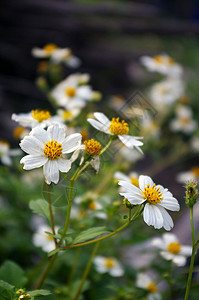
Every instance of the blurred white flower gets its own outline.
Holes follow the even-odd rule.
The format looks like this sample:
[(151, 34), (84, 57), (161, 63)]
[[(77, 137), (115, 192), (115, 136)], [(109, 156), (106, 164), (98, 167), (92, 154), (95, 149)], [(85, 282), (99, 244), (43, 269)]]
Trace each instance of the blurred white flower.
[(150, 300), (159, 300), (161, 299), (161, 295), (158, 293), (158, 289), (156, 285), (152, 279), (145, 273), (139, 273), (137, 277), (136, 284), (137, 287), (144, 289), (148, 291), (147, 299)]
[(163, 55), (158, 55), (153, 57), (145, 56), (141, 57), (141, 61), (142, 65), (146, 67), (149, 71), (156, 72), (166, 75), (170, 77), (174, 77), (178, 78), (182, 76), (183, 72), (183, 70), (181, 66), (177, 63), (170, 57), (166, 54), (161, 54)]
[(125, 160), (129, 162), (134, 163), (144, 158), (144, 155), (139, 152), (135, 149), (130, 149), (126, 147), (122, 144), (120, 144), (121, 146), (114, 145), (118, 148), (119, 153), (122, 157)]
[(22, 139), (27, 135), (29, 134), (30, 130), (21, 126), (16, 127), (13, 131), (13, 136), (17, 139)]
[(149, 93), (149, 97), (152, 102), (157, 110), (163, 112), (167, 108), (173, 105), (179, 98), (183, 96), (184, 92), (184, 85), (182, 81), (177, 79), (168, 79), (157, 83), (153, 85)]
[(152, 241), (152, 245), (160, 249), (161, 250), (160, 252), (161, 256), (167, 260), (171, 260), (178, 266), (184, 266), (186, 263), (186, 258), (192, 254), (192, 247), (187, 245), (181, 245), (181, 244), (176, 236), (172, 233), (166, 233), (164, 234), (163, 234), (162, 238), (156, 238)]
[(79, 66), (81, 62), (80, 59), (73, 55), (71, 49), (67, 48), (59, 48), (57, 45), (53, 44), (47, 44), (42, 48), (34, 47), (32, 50), (32, 54), (34, 57), (41, 58), (51, 58), (49, 59), (53, 62), (51, 63), (58, 63), (63, 62), (70, 67), (75, 68)]
[(73, 108), (69, 110), (62, 109), (58, 109), (57, 112), (57, 113), (60, 118), (62, 123), (69, 122), (67, 121), (72, 121), (74, 119), (80, 114), (81, 110), (80, 108)]
[(43, 171), (46, 183), (49, 184), (53, 182), (57, 184), (59, 180), (59, 171), (64, 172), (64, 173), (69, 171), (71, 167), (71, 161), (65, 158), (65, 154), (73, 152), (80, 146), (81, 142), (81, 134), (77, 133), (65, 137), (65, 128), (58, 125), (52, 125), (46, 130), (40, 127), (36, 127), (30, 132), (29, 136), (27, 136), (21, 141), (20, 146), (24, 152), (29, 153), (21, 159), (20, 163), (24, 164), (24, 169), (29, 170), (37, 168), (44, 166)]
[(160, 127), (159, 127), (157, 122), (153, 119), (152, 118), (148, 113), (147, 114), (146, 112), (142, 118), (140, 118), (140, 129), (141, 135), (145, 138), (143, 139), (151, 140), (152, 138), (155, 139), (159, 138), (160, 134)]
[(94, 264), (97, 272), (102, 273), (100, 274), (108, 273), (112, 276), (114, 277), (118, 277), (123, 276), (124, 272), (124, 270), (122, 266), (115, 258), (109, 257), (100, 256), (96, 256), (93, 261)]
[(85, 82), (90, 78), (87, 78), (87, 74), (75, 74), (68, 77), (57, 85), (51, 92), (51, 95), (54, 99), (57, 105), (64, 107), (65, 109), (71, 111), (69, 110), (76, 108), (80, 108), (78, 109), (85, 107), (86, 103), (89, 101), (93, 100), (94, 94), (94, 92), (90, 86), (85, 84), (84, 82)]
[(135, 148), (139, 151), (142, 152), (142, 151), (139, 146), (143, 146), (143, 142), (142, 142), (138, 140), (143, 138), (141, 137), (137, 137), (128, 135), (129, 130), (129, 126), (128, 125), (124, 120), (120, 122), (118, 118), (114, 118), (110, 121), (104, 114), (99, 112), (94, 112), (94, 116), (97, 120), (89, 118), (88, 121), (92, 126), (98, 130), (103, 132), (109, 135), (116, 136), (118, 136), (119, 140), (127, 147), (131, 149)]
[[(55, 244), (54, 239), (54, 238), (46, 232), (52, 233), (52, 229), (48, 226), (46, 225), (40, 224), (37, 229), (37, 230), (33, 235), (33, 242), (35, 246), (40, 247), (41, 247), (44, 252), (49, 252), (56, 248)], [(55, 227), (55, 233), (57, 233), (58, 229), (58, 227)]]
[(12, 161), (11, 158), (13, 156), (17, 156), (23, 153), (21, 151), (20, 149), (10, 149), (10, 145), (7, 141), (1, 140), (0, 141), (0, 159), (1, 163), (5, 165), (10, 166), (12, 165)]
[(150, 177), (141, 175), (139, 178), (139, 188), (126, 181), (119, 181), (118, 184), (122, 186), (126, 191), (119, 194), (123, 196), (132, 204), (135, 205), (139, 205), (145, 203), (143, 214), (144, 221), (150, 226), (151, 224), (154, 228), (159, 229), (163, 227), (167, 230), (171, 230), (174, 225), (172, 220), (166, 209), (173, 211), (179, 211), (180, 207), (177, 200), (173, 197), (172, 193), (160, 185), (156, 185)]
[(122, 172), (118, 171), (116, 172), (115, 172), (113, 177), (118, 181), (121, 181), (122, 180), (130, 183), (138, 187), (139, 187), (139, 183), (138, 178), (139, 176), (137, 172), (131, 172), (127, 175)]
[(199, 152), (199, 137), (193, 137), (190, 142), (191, 147), (195, 152)]
[(191, 108), (186, 106), (181, 105), (177, 107), (176, 112), (176, 120), (175, 118), (172, 122), (171, 120), (170, 126), (171, 130), (175, 132), (180, 131), (187, 134), (192, 133), (196, 128), (197, 130), (197, 123), (196, 121), (192, 119), (192, 112)]
[(199, 177), (199, 166), (195, 166), (193, 167), (188, 171), (179, 173), (176, 178), (179, 183), (186, 183), (188, 181), (198, 181)]

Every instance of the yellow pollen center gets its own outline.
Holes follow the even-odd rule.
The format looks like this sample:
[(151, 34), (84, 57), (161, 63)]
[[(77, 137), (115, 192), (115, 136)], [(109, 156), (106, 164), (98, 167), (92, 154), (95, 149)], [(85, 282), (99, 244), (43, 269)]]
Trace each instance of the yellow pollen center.
[(26, 291), (24, 289), (20, 289), (16, 291), (16, 295), (18, 295), (24, 293)]
[(89, 140), (84, 142), (85, 146), (85, 151), (91, 156), (95, 156), (99, 155), (102, 149), (102, 148), (101, 144), (93, 139), (91, 139)]
[(155, 183), (151, 188), (149, 184), (144, 188), (144, 189), (144, 191), (142, 192), (144, 195), (146, 200), (152, 204), (156, 204), (163, 200), (162, 193), (159, 187), (158, 189)]
[(117, 118), (112, 118), (111, 123), (109, 128), (110, 132), (114, 134), (115, 135), (123, 135), (128, 134), (129, 130), (128, 122), (127, 124), (123, 119), (120, 123), (119, 118), (119, 117)]
[(36, 109), (37, 110), (32, 110), (32, 117), (38, 121), (40, 123), (45, 120), (49, 119), (51, 116), (50, 112), (46, 110), (42, 110)]
[(54, 238), (50, 235), (46, 233), (46, 236), (48, 240), (54, 240)]
[(137, 187), (139, 188), (139, 182), (137, 178), (133, 177), (131, 177), (131, 183)]
[(72, 98), (73, 97), (75, 96), (76, 92), (76, 88), (74, 87), (69, 87), (65, 89), (65, 92), (67, 96)]
[(66, 120), (72, 117), (73, 116), (71, 112), (66, 110), (63, 112), (63, 118)]
[(156, 62), (160, 64), (172, 65), (176, 62), (170, 57), (158, 56), (154, 56), (153, 58)]
[(90, 202), (88, 208), (91, 210), (95, 210), (96, 208), (96, 203), (97, 202), (94, 201)]
[(19, 139), (21, 135), (25, 130), (25, 128), (20, 126), (16, 127), (13, 131), (13, 136), (18, 139)]
[(56, 45), (54, 44), (48, 44), (44, 46), (43, 49), (47, 54), (51, 54), (54, 50), (56, 50), (60, 48)]
[(178, 242), (173, 242), (169, 244), (167, 249), (170, 253), (174, 254), (178, 254), (180, 252), (181, 248), (181, 244)]
[(115, 266), (115, 260), (114, 260), (111, 258), (106, 258), (105, 261), (105, 265), (106, 267), (111, 269), (112, 268)]
[(148, 286), (147, 285), (147, 290), (151, 293), (156, 293), (157, 292), (157, 288), (155, 284), (153, 283), (155, 282), (150, 282)]
[(46, 144), (45, 142), (44, 155), (50, 159), (54, 160), (59, 158), (60, 156), (61, 158), (63, 147), (62, 149), (62, 144), (57, 142), (56, 139), (54, 142), (53, 138), (50, 142), (49, 140)]
[(191, 171), (194, 176), (199, 177), (199, 167), (196, 166), (196, 167), (191, 168)]

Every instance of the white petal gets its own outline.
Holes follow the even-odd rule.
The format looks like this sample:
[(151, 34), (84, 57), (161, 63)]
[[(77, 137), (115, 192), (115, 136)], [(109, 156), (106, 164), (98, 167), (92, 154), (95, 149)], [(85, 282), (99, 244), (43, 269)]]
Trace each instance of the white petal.
[(39, 126), (36, 126), (38, 127), (33, 128), (31, 132), (29, 134), (30, 136), (34, 136), (40, 141), (44, 144), (50, 140), (51, 140), (47, 133), (48, 132)]
[(39, 155), (43, 154), (44, 144), (34, 136), (27, 136), (21, 141), (20, 146), (24, 152), (25, 152), (32, 155)]
[(124, 273), (124, 272), (123, 268), (119, 265), (116, 266), (111, 269), (110, 270), (109, 272), (111, 276), (115, 277), (119, 277), (123, 275)]
[(140, 177), (139, 175), (139, 186), (142, 191), (143, 191), (146, 186), (149, 185), (150, 187), (153, 186), (154, 183), (152, 179), (148, 176), (141, 175)]
[(99, 156), (97, 156), (93, 159), (92, 159), (90, 163), (93, 168), (94, 168), (97, 174), (99, 172), (100, 164), (100, 160)]
[(139, 273), (136, 281), (136, 285), (137, 287), (144, 288), (144, 289), (147, 288), (147, 287), (151, 281), (151, 280), (147, 274), (143, 273)]
[(164, 229), (168, 231), (172, 229), (174, 225), (172, 218), (170, 216), (166, 210), (162, 207), (158, 205), (157, 206), (161, 212), (164, 222), (163, 225)]
[(90, 86), (84, 85), (86, 86), (82, 86), (78, 87), (77, 92), (77, 96), (84, 99), (89, 100), (91, 100), (93, 95), (93, 91), (92, 91)]
[(142, 194), (141, 190), (134, 185), (129, 182), (121, 180), (121, 181), (118, 182), (118, 186), (119, 185), (123, 187), (128, 191), (126, 192), (132, 192), (130, 193), (135, 194), (142, 195)]
[(64, 153), (70, 153), (74, 151), (79, 147), (80, 147), (81, 143), (82, 135), (78, 133), (74, 133), (76, 134), (72, 134), (66, 137), (62, 144), (63, 151), (61, 152)]
[(58, 183), (59, 179), (59, 171), (58, 167), (57, 162), (56, 160), (50, 160), (50, 158), (44, 166), (43, 170), (45, 178), (46, 183), (49, 184), (52, 182), (56, 184)]
[(58, 159), (57, 160), (57, 164), (60, 171), (65, 173), (69, 171), (71, 168), (71, 164), (72, 164), (70, 160), (60, 158)]
[(171, 199), (171, 197), (169, 198), (164, 198), (160, 203), (159, 201), (159, 205), (163, 207), (172, 211), (179, 211), (180, 209), (179, 202), (178, 204), (177, 198), (176, 200), (173, 196)]
[(173, 261), (176, 265), (180, 267), (185, 265), (186, 263), (186, 257), (180, 255), (176, 255), (173, 259)]
[(90, 119), (90, 118), (86, 120), (96, 129), (100, 131), (104, 132), (108, 134), (111, 134), (108, 130), (110, 126), (108, 126), (104, 124), (100, 123), (100, 122), (93, 119)]
[(56, 125), (52, 125), (48, 127), (47, 132), (50, 138), (54, 140), (56, 140), (60, 143), (62, 143), (64, 139), (65, 135), (64, 132), (65, 134), (65, 128), (60, 126), (57, 123)]
[(130, 178), (125, 174), (121, 172), (118, 171), (114, 173), (114, 178), (118, 180), (121, 180), (125, 181), (130, 182)]
[(158, 207), (154, 205), (146, 203), (143, 214), (144, 220), (149, 226), (151, 225), (155, 227), (153, 228), (160, 229), (162, 226), (163, 228), (163, 223), (164, 221), (161, 213)]
[(187, 245), (182, 245), (180, 250), (180, 254), (186, 256), (191, 256), (192, 254), (192, 247)]
[(139, 205), (145, 202), (145, 199), (144, 199), (140, 197), (141, 198), (134, 196), (132, 196), (128, 194), (124, 193), (120, 193), (120, 195), (121, 195), (128, 199), (129, 202), (134, 205)]
[(1, 158), (1, 160), (4, 165), (11, 166), (12, 162), (11, 158), (7, 155), (2, 155)]
[(134, 147), (138, 146), (142, 146), (143, 144), (143, 142), (139, 141), (136, 139), (135, 138), (135, 137), (128, 135), (118, 135), (118, 137), (124, 145), (130, 149), (134, 149)]
[(39, 156), (33, 155), (35, 156), (31, 155), (27, 155), (25, 156), (21, 159), (20, 163), (24, 164), (24, 165), (23, 169), (28, 170), (35, 169), (33, 168), (38, 168), (42, 166), (47, 162), (48, 158), (44, 156), (38, 155)]
[(94, 117), (100, 122), (105, 125), (109, 124), (108, 125), (110, 128), (110, 123), (111, 123), (109, 119), (107, 118), (105, 114), (99, 112), (95, 112), (97, 113), (94, 113)]
[(175, 243), (179, 242), (177, 236), (175, 234), (171, 233), (164, 233), (163, 235), (163, 239), (165, 244), (166, 249), (168, 247), (170, 243)]
[(163, 242), (164, 241), (160, 238), (154, 238), (151, 243), (151, 245), (158, 248), (163, 250), (165, 248)]
[(176, 256), (175, 255), (167, 251), (161, 251), (160, 253), (162, 257), (163, 257), (167, 260), (174, 260), (172, 259)]

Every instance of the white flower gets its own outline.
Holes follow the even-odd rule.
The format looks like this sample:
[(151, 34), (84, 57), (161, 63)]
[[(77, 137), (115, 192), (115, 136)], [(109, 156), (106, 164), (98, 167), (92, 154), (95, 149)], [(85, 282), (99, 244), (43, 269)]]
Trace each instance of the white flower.
[(152, 57), (146, 56), (141, 57), (141, 62), (149, 71), (156, 72), (172, 77), (176, 77), (178, 78), (182, 76), (183, 70), (181, 66), (175, 62), (172, 58), (165, 54), (156, 56)]
[(46, 183), (49, 184), (53, 182), (57, 184), (59, 180), (59, 171), (64, 172), (68, 172), (71, 167), (71, 161), (65, 158), (65, 154), (70, 153), (74, 151), (80, 146), (81, 142), (81, 134), (78, 133), (72, 134), (66, 137), (65, 134), (65, 128), (58, 125), (53, 125), (48, 127), (47, 131), (40, 127), (36, 127), (30, 132), (29, 136), (27, 136), (21, 141), (20, 146), (24, 152), (29, 154), (21, 159), (20, 163), (24, 164), (24, 169), (29, 170), (37, 168), (44, 166), (43, 170), (45, 178)]
[(58, 63), (63, 62), (67, 65), (73, 68), (75, 68), (79, 66), (81, 62), (80, 59), (73, 55), (72, 51), (68, 48), (59, 48), (57, 45), (53, 44), (47, 44), (42, 48), (34, 47), (32, 50), (32, 54), (34, 57), (41, 58), (50, 58), (50, 60), (54, 63)]
[(61, 123), (61, 119), (56, 116), (52, 117), (49, 111), (45, 110), (35, 109), (37, 110), (32, 110), (31, 112), (18, 114), (12, 114), (12, 120), (13, 120), (19, 123), (21, 126), (33, 128), (37, 126), (44, 128), (51, 125)]
[(130, 149), (122, 145), (122, 147), (118, 147), (119, 153), (122, 157), (123, 159), (128, 161), (129, 162), (134, 163), (138, 161), (139, 160), (144, 158), (144, 155), (139, 152), (135, 149)]
[(100, 256), (96, 256), (93, 261), (94, 264), (97, 271), (98, 272), (102, 274), (105, 273), (109, 273), (111, 276), (115, 277), (119, 277), (123, 275), (124, 273), (124, 271), (121, 265), (115, 258), (109, 257)]
[(158, 289), (153, 280), (145, 273), (139, 273), (137, 277), (136, 284), (137, 287), (144, 289), (148, 291), (148, 294), (147, 299), (150, 300), (159, 300), (161, 299), (161, 295), (157, 292), (158, 290)]
[[(52, 233), (52, 229), (49, 226), (45, 225), (41, 224), (43, 225), (39, 225), (37, 230), (33, 235), (33, 242), (35, 246), (40, 247), (41, 247), (44, 252), (49, 252), (55, 249), (55, 245), (54, 238), (50, 235), (45, 232), (49, 232)], [(55, 233), (57, 233), (58, 229), (58, 227), (55, 227)]]
[[(120, 181), (122, 180), (130, 183), (138, 187), (139, 187), (138, 174), (137, 172), (131, 172), (127, 175), (121, 172), (117, 171), (118, 172), (115, 172), (113, 177), (117, 180)], [(125, 191), (123, 187), (120, 187), (119, 191), (122, 192), (124, 192)]]
[(193, 137), (190, 142), (191, 146), (191, 147), (195, 152), (199, 152), (199, 137), (195, 136), (197, 137)]
[(140, 120), (140, 131), (144, 138), (148, 140), (154, 139), (158, 139), (160, 135), (160, 129), (156, 121), (152, 119), (150, 115), (146, 113), (145, 113), (143, 117)]
[(177, 181), (180, 183), (186, 183), (188, 181), (198, 181), (199, 177), (199, 167), (197, 166), (195, 166), (190, 169), (190, 170), (186, 172), (182, 172), (177, 175)]
[(149, 97), (152, 102), (155, 106), (155, 108), (159, 110), (164, 112), (164, 110), (175, 103), (179, 98), (183, 96), (184, 92), (184, 85), (182, 81), (177, 79), (168, 79), (157, 83), (153, 85), (149, 93)]
[(139, 188), (126, 181), (119, 181), (118, 184), (122, 186), (125, 190), (125, 192), (119, 194), (128, 199), (131, 204), (136, 205), (145, 204), (143, 214), (144, 221), (149, 225), (155, 226), (153, 228), (159, 229), (163, 227), (167, 230), (170, 230), (174, 225), (172, 220), (166, 209), (173, 211), (179, 211), (180, 208), (177, 200), (173, 197), (172, 193), (160, 185), (156, 185), (150, 177), (141, 175), (139, 178)]
[(13, 131), (13, 135), (16, 139), (20, 139), (20, 140), (24, 138), (25, 136), (29, 134), (30, 130), (25, 128), (21, 126), (16, 127)]
[(59, 109), (58, 108), (57, 113), (60, 118), (61, 123), (66, 123), (64, 122), (72, 121), (74, 119), (80, 114), (81, 110), (80, 108), (73, 108), (69, 110)]
[(177, 132), (175, 131), (180, 131), (185, 133), (188, 134), (193, 132), (197, 127), (197, 122), (193, 120), (192, 119), (192, 111), (189, 107), (181, 105), (182, 106), (178, 106), (176, 110), (177, 117), (170, 123), (170, 127), (172, 131)]
[(135, 148), (141, 152), (143, 151), (138, 147), (143, 145), (143, 143), (138, 140), (142, 138), (128, 135), (129, 129), (128, 125), (124, 120), (120, 122), (118, 118), (114, 118), (110, 121), (104, 114), (99, 112), (94, 112), (94, 116), (97, 120), (89, 118), (88, 121), (92, 126), (98, 130), (103, 132), (109, 135), (115, 136), (119, 136), (118, 137), (123, 144), (127, 147), (131, 149)]
[(21, 150), (17, 149), (10, 149), (10, 147), (9, 143), (3, 140), (0, 140), (0, 159), (2, 163), (3, 164), (8, 166), (12, 165), (11, 155), (12, 156), (17, 156), (21, 154)]
[(175, 234), (170, 233), (166, 233), (164, 234), (163, 234), (162, 238), (156, 238), (152, 241), (152, 245), (160, 249), (161, 251), (160, 253), (162, 257), (163, 257), (167, 260), (171, 260), (178, 266), (184, 266), (186, 263), (186, 258), (192, 254), (192, 247), (187, 245), (181, 245), (181, 244)]
[(77, 74), (76, 76), (72, 75), (68, 77), (63, 81), (58, 84), (51, 92), (51, 96), (53, 97), (57, 104), (58, 105), (66, 108), (66, 110), (70, 110), (74, 108), (84, 108), (87, 102), (92, 100), (93, 98), (93, 91), (89, 85), (86, 85), (80, 82), (84, 82), (88, 79), (84, 76), (88, 74)]

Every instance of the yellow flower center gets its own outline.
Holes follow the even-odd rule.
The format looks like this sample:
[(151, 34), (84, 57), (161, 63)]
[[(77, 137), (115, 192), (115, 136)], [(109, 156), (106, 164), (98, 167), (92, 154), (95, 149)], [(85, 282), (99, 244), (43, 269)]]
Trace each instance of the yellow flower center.
[(195, 166), (196, 167), (191, 168), (191, 171), (194, 176), (199, 177), (199, 167)]
[(44, 46), (43, 49), (47, 54), (51, 54), (54, 50), (56, 50), (60, 48), (56, 45), (54, 44), (48, 44)]
[(24, 293), (26, 291), (24, 289), (20, 289), (16, 291), (16, 295), (18, 295)]
[(114, 267), (115, 265), (115, 260), (111, 258), (106, 258), (105, 261), (105, 266), (110, 269)]
[(69, 111), (65, 110), (63, 113), (63, 118), (66, 120), (72, 117), (74, 115)]
[(167, 249), (170, 253), (174, 254), (178, 254), (180, 252), (181, 248), (181, 244), (178, 242), (173, 242), (169, 244)]
[(144, 195), (146, 200), (152, 204), (156, 204), (163, 200), (162, 193), (159, 188), (158, 189), (155, 183), (152, 187), (150, 187), (149, 183), (144, 189), (144, 191), (142, 192)]
[(95, 210), (97, 205), (96, 206), (96, 202), (94, 201), (93, 201), (89, 203), (88, 208), (91, 210)]
[(153, 283), (155, 282), (150, 282), (148, 286), (147, 285), (147, 290), (151, 293), (156, 293), (158, 289), (157, 288), (155, 284)]
[(110, 132), (114, 134), (115, 135), (123, 135), (128, 134), (129, 130), (129, 127), (127, 123), (123, 120), (121, 122), (119, 121), (119, 117), (117, 118), (112, 118), (111, 123), (109, 128)]
[(46, 233), (47, 234), (45, 234), (48, 240), (54, 240), (54, 238), (50, 235)]
[(91, 156), (95, 156), (99, 155), (102, 149), (102, 148), (101, 144), (93, 139), (91, 139), (89, 140), (84, 142), (85, 146), (85, 151)]
[(134, 185), (139, 188), (139, 182), (137, 178), (133, 177), (129, 178), (131, 179), (131, 183)]
[(13, 131), (13, 136), (17, 139), (19, 139), (21, 135), (25, 130), (25, 128), (20, 126), (16, 127)]
[(76, 88), (74, 87), (69, 87), (65, 89), (65, 92), (67, 96), (71, 98), (75, 96), (76, 92)]
[(60, 156), (61, 158), (63, 147), (62, 149), (62, 144), (57, 142), (56, 139), (54, 142), (53, 138), (50, 142), (49, 140), (46, 144), (45, 142), (44, 155), (50, 159), (54, 160), (59, 158)]
[(180, 120), (183, 125), (185, 125), (189, 124), (190, 120), (190, 118), (188, 117), (181, 117)]
[(50, 112), (46, 110), (42, 110), (36, 109), (37, 110), (32, 110), (32, 117), (38, 121), (40, 123), (45, 120), (49, 119), (51, 116)]
[(169, 58), (162, 56), (154, 56), (153, 58), (157, 63), (162, 64), (172, 65), (176, 62), (170, 57), (167, 57)]

